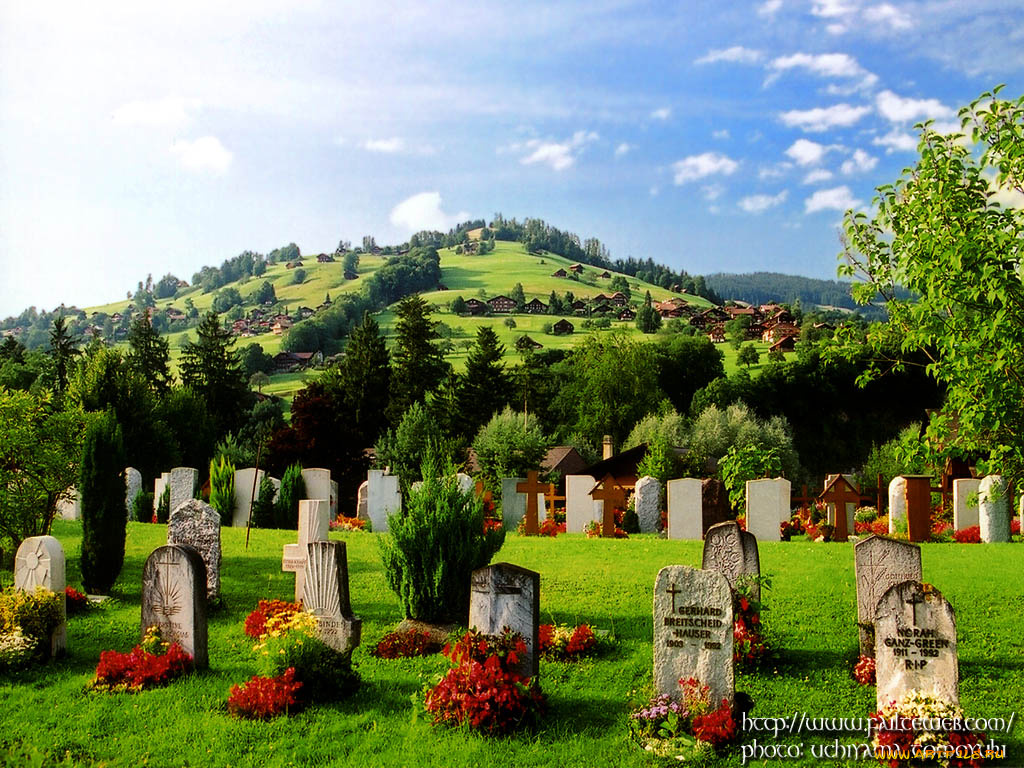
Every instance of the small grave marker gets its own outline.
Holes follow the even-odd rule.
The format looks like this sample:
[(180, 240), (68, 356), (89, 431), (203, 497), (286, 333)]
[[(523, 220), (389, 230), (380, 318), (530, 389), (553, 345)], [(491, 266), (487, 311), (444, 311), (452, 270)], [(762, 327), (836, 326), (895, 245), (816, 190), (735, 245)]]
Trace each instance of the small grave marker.
[(304, 574), (303, 608), (317, 616), (318, 634), (323, 642), (341, 653), (350, 653), (361, 641), (361, 619), (353, 616), (350, 603), (346, 548), (345, 542), (337, 541), (312, 541), (307, 544), (307, 553)]
[(194, 548), (202, 557), (205, 565), (207, 584), (207, 600), (218, 599), (220, 592), (221, 543), (220, 528), (220, 515), (213, 507), (198, 499), (188, 499), (173, 510), (168, 521), (167, 532), (167, 545), (186, 545)]
[(305, 572), (309, 543), (328, 539), (329, 517), (329, 506), (326, 500), (303, 500), (299, 501), (298, 526), (298, 543), (284, 545), (281, 571), (295, 573), (295, 602), (303, 601)]
[(660, 506), (661, 484), (655, 477), (646, 476), (639, 478), (635, 486), (634, 509), (637, 516), (641, 533), (657, 533), (661, 523)]
[[(705, 535), (702, 559), (702, 569), (722, 573), (726, 578), (731, 588), (735, 590), (739, 577), (745, 575), (760, 576), (759, 552), (756, 537), (743, 529), (734, 520), (712, 526)], [(760, 600), (760, 585), (756, 580), (752, 586), (752, 592), (755, 599)]]
[(537, 535), (539, 530), (537, 493), (543, 493), (547, 486), (538, 483), (538, 472), (534, 470), (528, 470), (526, 481), (517, 483), (515, 489), (517, 493), (525, 494), (526, 498), (525, 527), (524, 535)]
[(623, 508), (625, 504), (625, 492), (616, 482), (612, 475), (607, 474), (601, 482), (601, 488), (591, 492), (592, 498), (603, 502), (602, 537), (607, 538), (614, 538), (616, 529), (614, 512), (616, 508)]
[(1007, 483), (1001, 475), (989, 475), (982, 479), (979, 488), (979, 521), (981, 541), (985, 543), (1007, 542), (1011, 541), (1011, 513), (1009, 488)]
[(67, 644), (65, 555), (62, 547), (56, 537), (46, 535), (31, 537), (23, 540), (16, 553), (14, 571), (14, 585), (16, 589), (33, 593), (37, 587), (41, 586), (57, 595), (59, 601), (62, 619), (61, 623), (52, 633), (50, 645), (50, 655), (54, 656), (65, 650)]
[(921, 551), (919, 547), (909, 543), (875, 535), (871, 535), (855, 544), (855, 575), (857, 595), (857, 618), (859, 630), (860, 654), (874, 656), (874, 618), (880, 597), (891, 587), (905, 581), (918, 581), (922, 578)]
[(155, 549), (146, 561), (143, 571), (141, 622), (141, 632), (143, 636), (149, 626), (158, 626), (164, 641), (179, 643), (184, 651), (192, 655), (195, 667), (201, 669), (208, 667), (208, 632), (207, 628), (206, 571), (201, 554), (192, 547), (184, 545), (169, 545)]
[(487, 635), (498, 636), (506, 627), (522, 635), (526, 643), (527, 653), (516, 668), (517, 673), (525, 677), (535, 677), (539, 671), (539, 616), (540, 574), (536, 572), (508, 563), (499, 563), (473, 571), (471, 579), (469, 626)]

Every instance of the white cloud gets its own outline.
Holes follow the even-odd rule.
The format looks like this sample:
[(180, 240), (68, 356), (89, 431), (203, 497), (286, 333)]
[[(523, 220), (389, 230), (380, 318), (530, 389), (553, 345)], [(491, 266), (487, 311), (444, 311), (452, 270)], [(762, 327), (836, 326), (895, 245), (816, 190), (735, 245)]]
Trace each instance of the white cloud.
[(858, 107), (843, 103), (825, 108), (815, 108), (808, 110), (790, 110), (781, 114), (780, 118), (785, 125), (792, 127), (798, 127), (806, 132), (822, 132), (834, 127), (848, 127), (859, 121), (863, 117), (872, 111), (870, 107)]
[(717, 199), (723, 195), (725, 191), (724, 185), (718, 184), (711, 184), (702, 187), (702, 192), (706, 200), (713, 201)]
[(847, 25), (840, 23), (833, 23), (826, 26), (826, 31), (830, 34), (836, 36), (841, 35), (848, 31)]
[(396, 137), (385, 139), (369, 139), (363, 142), (362, 147), (366, 150), (372, 152), (388, 154), (394, 154), (403, 152), (407, 148), (404, 139)]
[(824, 210), (833, 210), (844, 212), (849, 209), (857, 207), (862, 204), (860, 200), (854, 198), (848, 186), (843, 185), (835, 188), (817, 191), (805, 200), (805, 213), (809, 214)]
[(625, 155), (636, 147), (626, 142), (621, 142), (616, 148), (614, 153), (615, 157), (621, 157)]
[(442, 207), (442, 199), (440, 193), (435, 191), (416, 194), (402, 201), (394, 207), (390, 214), (389, 220), (393, 225), (411, 233), (422, 231), (446, 231), (456, 224), (470, 218), (470, 214), (464, 211), (453, 215), (446, 214)]
[(882, 146), (886, 147), (886, 153), (890, 154), (896, 151), (916, 151), (918, 140), (915, 136), (903, 132), (895, 128), (887, 134), (883, 136), (874, 138), (871, 143), (876, 146)]
[(193, 141), (183, 140), (177, 140), (171, 147), (171, 152), (176, 155), (181, 166), (190, 171), (220, 175), (226, 172), (232, 162), (233, 154), (223, 146), (219, 139), (213, 136), (206, 136)]
[(202, 105), (199, 100), (169, 97), (161, 99), (133, 101), (120, 106), (113, 112), (112, 117), (115, 123), (130, 126), (157, 127), (180, 127), (188, 123), (191, 118), (190, 112), (197, 110)]
[(763, 55), (760, 51), (746, 48), (742, 46), (734, 46), (726, 49), (712, 49), (704, 56), (696, 60), (694, 64), (707, 64), (721, 62), (752, 64), (762, 61)]
[(671, 109), (667, 107), (664, 107), (653, 110), (650, 114), (650, 118), (663, 121), (667, 120), (671, 115)]
[(812, 14), (819, 17), (826, 18), (837, 18), (849, 15), (856, 10), (856, 5), (845, 0), (814, 0), (812, 8)]
[(759, 213), (782, 204), (786, 199), (788, 195), (788, 190), (782, 190), (779, 194), (772, 196), (761, 194), (746, 197), (740, 200), (738, 204), (740, 208), (749, 213)]
[(827, 181), (832, 179), (834, 174), (828, 170), (819, 168), (811, 171), (807, 174), (805, 176), (802, 182), (804, 185), (808, 185)]
[(856, 88), (871, 88), (878, 82), (877, 76), (863, 68), (855, 58), (843, 53), (813, 54), (798, 53), (776, 58), (768, 66), (774, 72), (769, 81), (785, 72), (795, 69), (801, 69), (820, 77), (830, 78), (853, 79), (857, 80)]
[(892, 123), (904, 123), (928, 119), (937, 119), (950, 118), (955, 114), (954, 110), (944, 105), (936, 99), (922, 99), (902, 98), (888, 89), (878, 94), (876, 98), (876, 106), (880, 114)]
[(797, 139), (784, 153), (800, 166), (811, 166), (820, 163), (828, 151), (835, 148), (834, 146), (828, 146), (805, 139)]
[(760, 180), (767, 180), (780, 178), (786, 175), (793, 167), (792, 163), (782, 162), (772, 166), (761, 167), (758, 175)]
[(913, 22), (909, 15), (888, 3), (866, 8), (863, 15), (865, 20), (873, 24), (884, 26), (890, 30), (907, 30), (914, 26)]
[(861, 172), (867, 172), (873, 169), (878, 163), (878, 158), (871, 155), (861, 149), (856, 149), (850, 158), (843, 162), (841, 166), (841, 173), (848, 175)]
[(520, 160), (523, 165), (538, 164), (548, 164), (553, 170), (561, 171), (571, 167), (585, 146), (599, 138), (598, 134), (592, 131), (576, 131), (571, 138), (563, 142), (544, 141), (537, 139), (528, 140), (523, 146), (531, 152)]
[(783, 3), (782, 0), (767, 0), (757, 8), (758, 15), (764, 17), (772, 17), (780, 9)]
[(720, 130), (713, 131), (712, 136), (713, 138), (721, 140), (725, 140), (730, 138), (730, 133), (728, 129), (722, 129)]
[(672, 164), (675, 185), (680, 185), (712, 175), (730, 175), (738, 169), (739, 163), (727, 156), (714, 152), (707, 152), (699, 155), (690, 156)]

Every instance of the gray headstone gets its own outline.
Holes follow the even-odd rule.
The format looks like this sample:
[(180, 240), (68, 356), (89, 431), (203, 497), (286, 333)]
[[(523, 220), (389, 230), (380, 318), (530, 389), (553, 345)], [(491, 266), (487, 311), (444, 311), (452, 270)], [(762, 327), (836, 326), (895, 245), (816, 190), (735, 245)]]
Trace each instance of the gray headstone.
[(368, 475), (367, 504), (367, 514), (371, 522), (374, 532), (388, 532), (387, 519), (389, 515), (400, 510), (402, 505), (399, 477), (395, 475), (386, 475), (383, 470), (369, 470)]
[(171, 470), (169, 482), (171, 488), (170, 497), (170, 511), (172, 512), (184, 502), (194, 498), (199, 479), (199, 473), (197, 469), (185, 467), (179, 467)]
[(654, 477), (646, 476), (638, 479), (635, 486), (635, 509), (638, 519), (641, 533), (656, 533), (660, 530), (661, 516), (660, 503), (661, 483)]
[(67, 642), (65, 554), (58, 540), (52, 535), (30, 537), (22, 541), (16, 553), (14, 571), (14, 584), (16, 589), (33, 593), (37, 587), (41, 586), (55, 593), (59, 598), (62, 620), (51, 636), (50, 649), (51, 657), (65, 650)]
[[(527, 494), (518, 492), (516, 488), (517, 483), (526, 483), (526, 478), (502, 478), (501, 482), (502, 494), (502, 520), (505, 530), (515, 532), (521, 520), (525, 517), (527, 508)], [(546, 518), (546, 500), (543, 493), (537, 493), (538, 523)]]
[(954, 530), (959, 531), (973, 526), (980, 525), (979, 514), (979, 506), (975, 497), (975, 503), (970, 503), (970, 498), (979, 496), (981, 479), (966, 478), (964, 479), (957, 479), (953, 481), (953, 504)]
[(460, 491), (465, 494), (474, 490), (475, 484), (472, 477), (466, 473), (458, 472), (456, 477)]
[(295, 573), (295, 602), (303, 600), (305, 571), (309, 542), (327, 540), (329, 525), (329, 506), (326, 500), (301, 500), (299, 504), (298, 517), (298, 538), (297, 543), (285, 545), (283, 549), (282, 571)]
[(124, 472), (126, 488), (125, 503), (127, 520), (133, 520), (133, 503), (137, 495), (142, 489), (142, 476), (140, 472), (133, 467), (127, 467)]
[[(756, 537), (741, 528), (737, 522), (731, 521), (712, 526), (705, 535), (701, 569), (723, 573), (731, 588), (735, 590), (738, 578), (746, 574), (760, 577), (759, 551)], [(756, 582), (752, 587), (753, 596), (760, 600), (760, 585)]]
[(654, 627), (654, 684), (657, 693), (669, 695), (678, 700), (681, 693), (679, 680), (693, 678), (710, 687), (710, 701), (714, 707), (725, 698), (731, 705), (734, 698), (732, 591), (724, 575), (716, 571), (699, 570), (686, 566), (676, 565), (663, 567), (658, 573), (654, 589), (653, 613)]
[(917, 545), (875, 535), (870, 535), (855, 544), (855, 575), (857, 595), (857, 618), (859, 630), (860, 654), (874, 656), (874, 630), (873, 623), (878, 603), (883, 594), (893, 586), (905, 581), (920, 581), (922, 577), (921, 550)]
[(704, 536), (703, 524), (702, 479), (690, 478), (668, 480), (667, 486), (668, 522), (667, 538), (682, 540), (700, 540)]
[(879, 709), (898, 699), (908, 690), (917, 690), (954, 704), (958, 704), (958, 666), (955, 616), (952, 606), (933, 586), (913, 581), (906, 581), (889, 588), (879, 600), (874, 619), (876, 638), (876, 703)]
[(979, 488), (979, 520), (981, 541), (985, 543), (1011, 542), (1011, 509), (1008, 485), (1002, 476), (996, 475), (989, 475), (982, 479)]
[(76, 487), (71, 487), (65, 494), (61, 495), (58, 499), (56, 508), (58, 516), (65, 520), (77, 520), (81, 519), (81, 499)]
[(781, 478), (746, 481), (746, 529), (760, 541), (781, 541), (780, 524), (784, 521), (789, 520), (791, 515), (790, 503), (791, 491), (791, 481)]
[(888, 490), (889, 512), (889, 534), (897, 533), (897, 521), (900, 520), (906, 521), (907, 513), (907, 504), (906, 500), (907, 482), (905, 478), (901, 476), (897, 476), (890, 482)]
[(305, 488), (305, 499), (313, 500), (320, 499), (326, 500), (330, 506), (332, 496), (331, 477), (330, 470), (319, 468), (302, 469), (302, 475)]
[(202, 556), (194, 548), (183, 545), (170, 545), (155, 549), (146, 561), (143, 571), (141, 622), (141, 632), (143, 636), (149, 626), (158, 626), (164, 641), (179, 643), (184, 651), (192, 656), (196, 667), (202, 669), (208, 667), (208, 643), (206, 585), (206, 571)]
[(356, 518), (364, 520), (369, 520), (368, 513), (368, 481), (364, 481), (359, 487), (357, 493), (357, 501)]
[(258, 499), (260, 486), (265, 475), (265, 471), (250, 467), (236, 470), (234, 474), (234, 503), (231, 527), (246, 527), (249, 521), (251, 506)]
[(603, 511), (603, 502), (593, 499), (590, 493), (597, 485), (593, 477), (586, 475), (567, 475), (565, 479), (566, 499), (566, 529), (568, 533), (583, 533), (587, 524), (592, 521), (601, 522)]
[(303, 605), (305, 610), (316, 615), (318, 635), (323, 642), (340, 653), (350, 653), (361, 641), (361, 619), (353, 616), (350, 603), (346, 549), (345, 543), (340, 541), (311, 541), (307, 545), (304, 582)]
[(526, 658), (521, 659), (516, 672), (524, 677), (535, 677), (539, 671), (539, 617), (540, 573), (507, 563), (498, 563), (473, 571), (471, 579), (469, 626), (487, 635), (496, 636), (506, 627), (522, 635), (527, 647)]
[(184, 545), (192, 547), (201, 555), (205, 565), (207, 584), (207, 598), (214, 601), (220, 594), (221, 543), (220, 532), (220, 515), (213, 507), (197, 499), (188, 499), (172, 511), (168, 522), (167, 533), (167, 545)]

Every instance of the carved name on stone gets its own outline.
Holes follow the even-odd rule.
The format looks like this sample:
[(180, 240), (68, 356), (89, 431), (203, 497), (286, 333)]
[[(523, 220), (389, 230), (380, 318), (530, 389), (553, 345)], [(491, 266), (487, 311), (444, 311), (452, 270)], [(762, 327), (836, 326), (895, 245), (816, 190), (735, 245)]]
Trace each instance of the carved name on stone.
[(361, 641), (361, 619), (352, 615), (349, 593), (346, 547), (343, 541), (311, 541), (307, 546), (307, 556), (305, 565), (303, 608), (317, 617), (318, 636), (327, 645), (342, 653), (350, 653)]
[(913, 544), (875, 535), (871, 535), (855, 544), (855, 578), (856, 582), (860, 653), (869, 656), (874, 655), (874, 633), (873, 622), (878, 602), (884, 593), (893, 586), (904, 581), (920, 581), (922, 577), (921, 554), (920, 548)]

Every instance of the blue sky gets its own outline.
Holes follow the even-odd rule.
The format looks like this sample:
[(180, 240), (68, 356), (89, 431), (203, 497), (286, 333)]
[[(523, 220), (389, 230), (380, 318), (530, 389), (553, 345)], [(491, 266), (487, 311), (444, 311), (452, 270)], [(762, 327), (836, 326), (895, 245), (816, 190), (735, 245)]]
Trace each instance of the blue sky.
[(146, 3), (128, 2), (65, 3), (0, 0), (0, 316), (63, 302), (84, 306), (120, 298), (148, 273), (184, 276), (248, 249), (266, 252), (292, 240), (311, 253), (372, 233), (380, 243), (399, 242), (420, 228), (446, 229), (464, 217), (537, 216), (583, 237), (596, 236), (617, 256), (650, 257), (693, 273), (767, 270), (834, 278), (843, 210), (870, 206), (875, 186), (893, 181), (915, 156), (914, 122), (931, 117), (944, 130), (954, 129), (957, 109), (1000, 82), (1014, 98), (1024, 92), (1024, 4), (1018, 0), (915, 2), (863, 0), (764, 0), (751, 2), (589, 0), (585, 2), (331, 3), (316, 0)]

